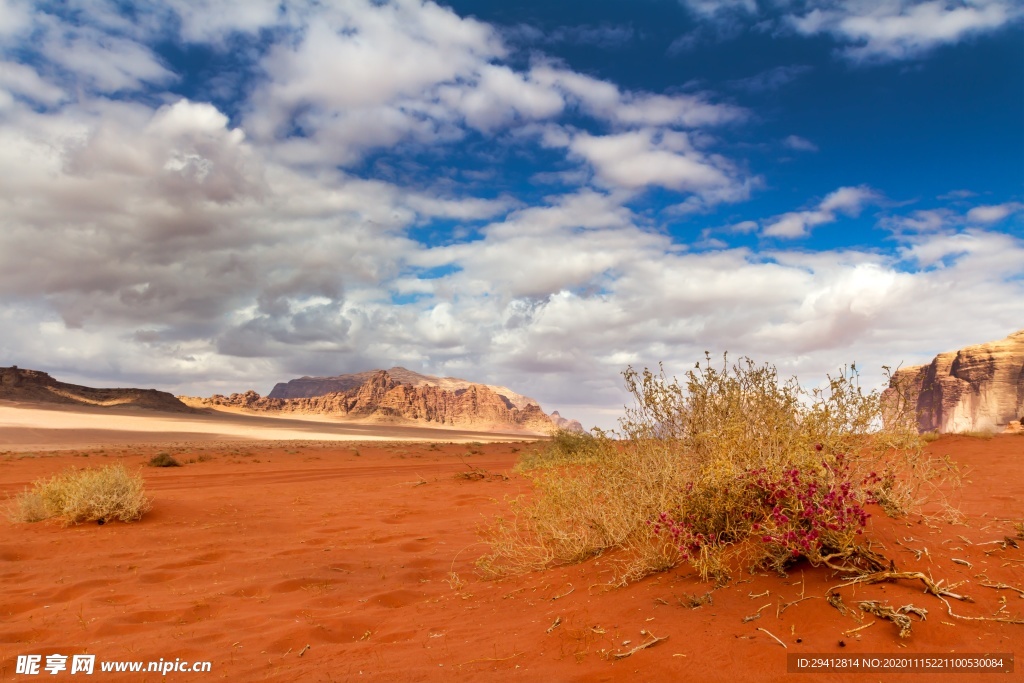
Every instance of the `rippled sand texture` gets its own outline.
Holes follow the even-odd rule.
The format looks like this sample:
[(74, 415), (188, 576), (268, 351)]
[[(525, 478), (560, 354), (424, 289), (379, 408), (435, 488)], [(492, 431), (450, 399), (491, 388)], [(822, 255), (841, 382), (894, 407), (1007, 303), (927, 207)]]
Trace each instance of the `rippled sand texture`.
[[(477, 525), (506, 509), (505, 498), (529, 490), (528, 482), (510, 472), (518, 453), (533, 446), (528, 443), (473, 444), (292, 442), (264, 443), (198, 443), (173, 446), (148, 444), (43, 453), (0, 452), (0, 495), (17, 492), (32, 481), (69, 467), (121, 462), (142, 469), (154, 508), (140, 523), (62, 528), (50, 523), (0, 525), (0, 680), (20, 680), (13, 667), (17, 654), (92, 653), (105, 660), (211, 660), (211, 674), (169, 674), (167, 681), (684, 681), (754, 681), (786, 679), (786, 653), (966, 653), (1022, 651), (1024, 626), (958, 620), (947, 615), (941, 601), (922, 593), (920, 583), (883, 584), (843, 590), (846, 601), (872, 599), (926, 607), (927, 622), (914, 618), (912, 638), (900, 641), (893, 625), (883, 620), (849, 635), (843, 633), (875, 621), (842, 616), (821, 598), (839, 580), (823, 570), (797, 566), (788, 577), (743, 574), (713, 593), (713, 603), (694, 610), (680, 605), (680, 598), (713, 590), (683, 567), (623, 588), (610, 587), (609, 557), (498, 582), (475, 577), (474, 560), (482, 554)], [(1011, 516), (1022, 516), (1024, 436), (983, 440), (948, 436), (928, 446), (972, 468), (963, 498), (967, 525), (897, 523), (875, 516), (873, 533), (901, 569), (926, 571), (975, 598), (976, 604), (952, 603), (959, 614), (990, 616), (1005, 603), (1003, 614), (1024, 615), (1024, 601), (1016, 592), (980, 586), (984, 582), (1024, 587), (1024, 550), (982, 544), (1012, 532)], [(919, 680), (919, 676), (793, 674), (793, 681)], [(141, 466), (162, 449), (191, 464), (166, 470)], [(618, 661), (608, 656), (641, 644), (651, 634), (669, 639)], [(454, 476), (471, 465), (496, 475), (472, 481)], [(144, 680), (129, 674), (107, 674), (108, 680)], [(802, 594), (813, 598), (776, 612)], [(969, 680), (962, 676), (929, 676), (929, 680)], [(917, 560), (909, 547), (930, 551)], [(759, 627), (786, 642), (786, 650)], [(762, 606), (761, 618), (744, 622)]]

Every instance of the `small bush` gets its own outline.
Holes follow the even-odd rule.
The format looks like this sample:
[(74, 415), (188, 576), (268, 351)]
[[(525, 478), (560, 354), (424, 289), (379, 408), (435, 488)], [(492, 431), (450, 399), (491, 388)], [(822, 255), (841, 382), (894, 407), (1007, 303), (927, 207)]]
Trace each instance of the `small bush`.
[(596, 462), (600, 457), (602, 446), (598, 438), (590, 434), (557, 429), (552, 435), (551, 439), (546, 444), (543, 450), (532, 450), (520, 458), (515, 467), (515, 471), (524, 472), (539, 468)]
[(152, 467), (178, 467), (182, 466), (180, 462), (167, 452), (162, 452), (155, 455), (149, 460), (148, 465)]
[(795, 379), (781, 382), (774, 367), (748, 360), (714, 369), (709, 359), (686, 374), (685, 385), (664, 375), (628, 369), (623, 375), (636, 403), (621, 420), (619, 434), (556, 434), (544, 451), (523, 456), (516, 468), (534, 480), (534, 495), (512, 500), (510, 517), (498, 519), (484, 532), (493, 547), (477, 564), (486, 574), (499, 575), (575, 562), (616, 549), (623, 583), (688, 561), (705, 578), (726, 579), (737, 564), (782, 570), (801, 557), (816, 565), (857, 561), (858, 539), (866, 529), (870, 505), (878, 504), (887, 514), (901, 515), (919, 507), (953, 469), (923, 455), (916, 431), (899, 424), (883, 426), (881, 394), (861, 391), (852, 365), (819, 389), (804, 390)]
[(131, 473), (121, 464), (84, 470), (72, 469), (48, 479), (35, 482), (32, 489), (26, 491), (16, 498), (10, 515), (14, 521), (33, 522), (53, 518), (59, 519), (65, 526), (82, 522), (103, 520), (136, 521), (151, 508), (145, 493), (141, 476)]

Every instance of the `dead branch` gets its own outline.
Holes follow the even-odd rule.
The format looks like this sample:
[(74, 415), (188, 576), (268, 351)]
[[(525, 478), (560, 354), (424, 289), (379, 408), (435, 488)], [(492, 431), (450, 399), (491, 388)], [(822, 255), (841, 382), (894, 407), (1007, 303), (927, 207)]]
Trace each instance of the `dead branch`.
[(758, 626), (757, 630), (764, 632), (785, 648), (788, 649), (787, 645), (777, 637), (766, 629)]
[(612, 656), (616, 659), (622, 659), (630, 656), (636, 652), (645, 649), (655, 646), (655, 645), (668, 639), (668, 636), (658, 638), (653, 634), (649, 634), (651, 639), (625, 652), (616, 653), (612, 653)]

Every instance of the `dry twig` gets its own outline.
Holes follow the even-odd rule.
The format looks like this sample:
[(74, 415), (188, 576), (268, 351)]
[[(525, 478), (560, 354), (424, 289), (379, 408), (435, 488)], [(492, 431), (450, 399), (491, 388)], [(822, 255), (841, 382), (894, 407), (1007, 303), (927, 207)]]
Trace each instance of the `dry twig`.
[(638, 651), (652, 647), (655, 645), (668, 639), (668, 636), (658, 638), (652, 634), (647, 634), (650, 635), (650, 639), (626, 652), (612, 653), (612, 657), (616, 659), (622, 659), (630, 656)]
[(788, 649), (787, 645), (777, 637), (766, 629), (758, 626), (757, 630), (764, 632), (785, 648)]

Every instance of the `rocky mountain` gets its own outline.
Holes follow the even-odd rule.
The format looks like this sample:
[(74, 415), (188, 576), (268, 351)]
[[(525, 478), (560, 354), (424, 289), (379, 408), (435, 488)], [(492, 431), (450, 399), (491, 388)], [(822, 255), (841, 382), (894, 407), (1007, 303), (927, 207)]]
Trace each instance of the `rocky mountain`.
[(373, 371), (360, 385), (352, 386), (350, 378), (358, 375), (345, 376), (337, 385), (323, 383), (338, 378), (304, 378), (276, 386), (274, 390), (280, 393), (312, 391), (315, 386), (347, 386), (344, 390), (315, 395), (283, 398), (272, 394), (264, 397), (253, 391), (227, 396), (217, 395), (204, 399), (181, 397), (190, 405), (198, 406), (239, 408), (249, 411), (289, 414), (326, 414), (367, 421), (428, 424), (505, 431), (519, 430), (545, 434), (551, 431), (553, 420), (544, 413), (536, 402), (524, 401), (521, 407), (508, 397), (495, 391), (491, 386), (468, 383), (455, 389), (424, 383), (400, 382), (388, 371)]
[(94, 388), (64, 383), (56, 380), (47, 373), (14, 367), (0, 367), (0, 399), (16, 401), (44, 402), (71, 405), (83, 405), (105, 407), (129, 407), (172, 412), (192, 412), (190, 408), (169, 393), (151, 389), (123, 388)]
[(551, 413), (549, 418), (556, 428), (569, 431), (580, 433), (584, 432), (582, 425), (578, 420), (563, 418), (557, 410)]
[[(365, 372), (329, 377), (311, 377), (307, 376), (276, 384), (269, 394), (267, 398), (307, 398), (357, 389), (382, 370), (373, 370)], [(528, 404), (540, 405), (537, 401), (531, 398), (517, 393), (506, 387), (495, 385), (484, 385), (453, 377), (440, 377), (425, 375), (397, 366), (385, 371), (397, 383), (416, 387), (433, 386), (453, 392), (475, 386), (485, 386), (493, 392), (510, 400), (515, 407), (523, 410)]]
[(894, 373), (890, 385), (883, 395), (891, 420), (896, 417), (897, 408), (902, 408), (900, 417), (916, 425), (921, 432), (934, 431), (949, 433), (972, 431), (1007, 431), (1019, 429), (1024, 413), (1024, 329), (1002, 340), (969, 346), (959, 350), (939, 354), (930, 364), (903, 368)]

